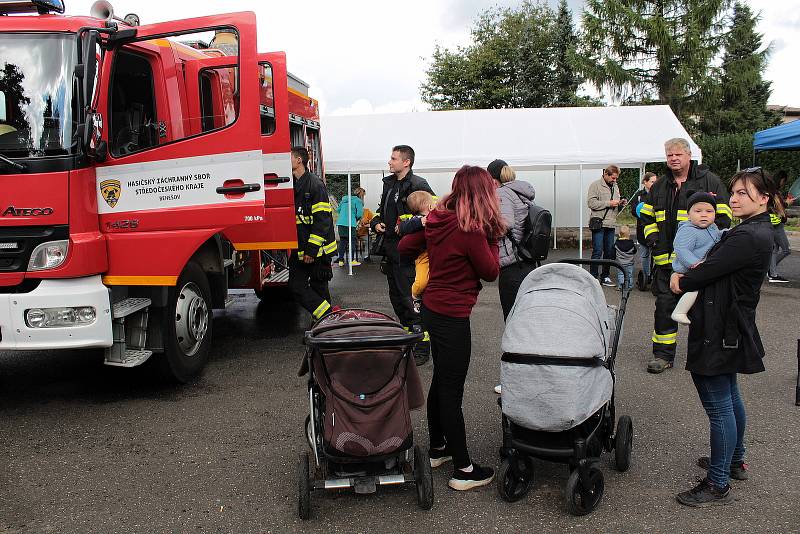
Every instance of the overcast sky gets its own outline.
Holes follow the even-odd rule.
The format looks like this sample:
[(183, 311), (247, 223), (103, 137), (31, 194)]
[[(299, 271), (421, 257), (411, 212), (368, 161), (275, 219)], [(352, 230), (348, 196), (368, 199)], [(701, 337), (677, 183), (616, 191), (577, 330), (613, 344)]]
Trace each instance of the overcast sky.
[[(285, 50), (290, 71), (313, 86), (311, 94), (319, 100), (323, 114), (399, 112), (427, 109), (418, 96), (420, 88), (428, 61), (436, 44), (448, 47), (468, 44), (471, 24), (478, 14), (489, 7), (518, 5), (522, 0), (406, 0), (402, 2), (387, 2), (370, 0), (307, 0), (301, 3), (272, 1), (216, 0), (173, 1), (157, 0), (112, 0), (116, 15), (123, 16), (131, 11), (138, 14), (143, 24), (174, 19), (236, 11), (255, 11), (258, 19), (260, 52)], [(800, 0), (747, 0), (753, 9), (763, 14), (759, 29), (774, 46), (766, 77), (773, 81), (771, 103), (800, 107)], [(65, 0), (68, 14), (83, 15), (88, 13), (93, 2), (89, 0)], [(584, 0), (567, 0), (577, 18)]]

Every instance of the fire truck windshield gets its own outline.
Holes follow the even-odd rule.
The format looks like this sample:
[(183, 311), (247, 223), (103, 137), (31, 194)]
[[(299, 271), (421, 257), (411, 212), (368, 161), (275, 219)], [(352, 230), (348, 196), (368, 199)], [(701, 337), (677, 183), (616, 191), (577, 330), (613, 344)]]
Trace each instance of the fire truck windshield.
[(73, 137), (78, 119), (76, 85), (73, 72), (78, 59), (75, 34), (40, 34), (0, 34), (0, 153), (13, 158), (31, 158), (71, 154), (75, 145)]

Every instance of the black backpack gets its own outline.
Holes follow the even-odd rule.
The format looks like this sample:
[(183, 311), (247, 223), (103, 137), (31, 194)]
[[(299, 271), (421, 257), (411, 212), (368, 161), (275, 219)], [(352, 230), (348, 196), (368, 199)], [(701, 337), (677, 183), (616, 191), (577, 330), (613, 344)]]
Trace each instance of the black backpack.
[(506, 233), (513, 245), (518, 260), (528, 263), (532, 263), (538, 266), (548, 257), (552, 228), (552, 217), (549, 211), (520, 196), (522, 200), (528, 204), (528, 214), (524, 222), (522, 239), (517, 243), (510, 230)]

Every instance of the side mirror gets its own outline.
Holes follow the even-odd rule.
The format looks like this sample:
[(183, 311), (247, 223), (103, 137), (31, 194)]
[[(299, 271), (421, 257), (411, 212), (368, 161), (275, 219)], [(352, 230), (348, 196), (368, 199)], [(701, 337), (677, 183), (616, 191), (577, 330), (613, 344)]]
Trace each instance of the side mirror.
[(97, 61), (96, 50), (99, 33), (94, 30), (89, 30), (84, 37), (82, 45), (82, 60), (83, 64), (82, 89), (83, 102), (86, 110), (86, 126), (84, 129), (83, 143), (87, 147), (94, 129), (90, 119), (92, 119), (90, 109), (93, 96), (93, 92), (97, 70)]

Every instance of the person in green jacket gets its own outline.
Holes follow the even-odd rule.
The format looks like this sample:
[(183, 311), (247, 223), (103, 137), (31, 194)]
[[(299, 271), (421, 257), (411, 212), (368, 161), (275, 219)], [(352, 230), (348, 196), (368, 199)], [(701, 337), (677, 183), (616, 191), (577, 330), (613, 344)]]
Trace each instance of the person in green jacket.
[(353, 266), (361, 265), (355, 258), (355, 248), (358, 222), (362, 218), (364, 208), (362, 199), (355, 195), (344, 195), (339, 203), (337, 219), (337, 224), (339, 237), (338, 252), (338, 262), (339, 266), (344, 266), (348, 249), (351, 255), (350, 259)]

